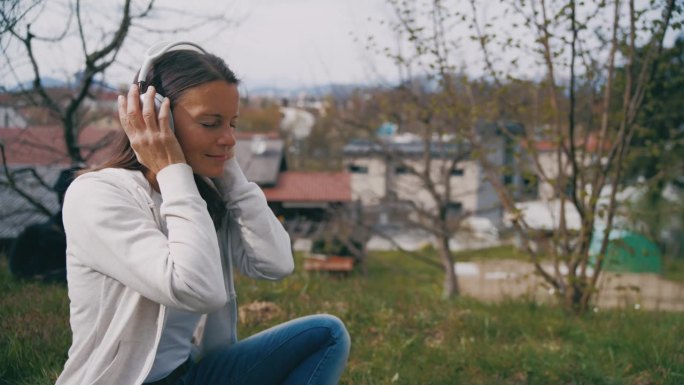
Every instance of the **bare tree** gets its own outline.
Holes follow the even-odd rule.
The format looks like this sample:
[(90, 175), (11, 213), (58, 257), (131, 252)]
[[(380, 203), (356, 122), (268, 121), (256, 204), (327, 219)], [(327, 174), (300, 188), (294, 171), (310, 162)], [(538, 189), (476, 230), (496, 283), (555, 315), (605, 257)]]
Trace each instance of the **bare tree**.
[[(118, 61), (126, 41), (133, 40), (132, 44), (143, 45), (139, 37), (143, 35), (161, 37), (189, 31), (200, 26), (213, 25), (215, 30), (226, 28), (233, 22), (220, 13), (210, 15), (189, 13), (185, 11), (156, 6), (154, 0), (139, 2), (121, 0), (117, 9), (111, 9), (112, 3), (95, 5), (77, 0), (69, 0), (58, 2), (35, 0), (29, 2), (12, 0), (2, 2), (0, 6), (0, 48), (3, 54), (3, 78), (17, 81), (17, 86), (12, 92), (23, 105), (46, 110), (62, 132), (67, 156), (73, 165), (85, 164), (91, 155), (107, 145), (113, 137), (107, 135), (102, 142), (85, 146), (79, 142), (79, 135), (87, 125), (102, 117), (103, 112), (87, 106), (89, 100), (95, 100), (106, 87), (106, 74)], [(81, 61), (76, 75), (70, 73), (65, 76), (67, 86), (54, 89), (45, 84), (46, 77), (55, 60), (52, 51), (45, 51), (46, 45), (61, 47), (61, 54)], [(196, 22), (183, 26), (172, 25), (157, 29), (154, 19), (159, 15), (181, 14), (194, 17)], [(5, 161), (3, 148), (3, 163), (7, 185), (25, 197), (30, 197), (30, 192), (19, 191), (20, 187), (13, 181), (15, 174)], [(23, 82), (26, 75), (31, 79), (30, 83)], [(46, 208), (34, 204), (41, 212)], [(59, 151), (65, 151), (59, 146), (54, 146)], [(55, 17), (59, 17), (59, 23), (54, 22)], [(27, 198), (32, 205), (35, 200)]]
[[(421, 100), (413, 104), (425, 115), (446, 109), (460, 119), (460, 125), (451, 126), (455, 135), (471, 145), (473, 154), (480, 162), (541, 277), (553, 288), (567, 308), (578, 313), (585, 312), (598, 288), (609, 238), (618, 204), (616, 197), (623, 184), (623, 164), (635, 127), (635, 120), (662, 48), (665, 35), (682, 11), (672, 0), (652, 3), (638, 9), (634, 1), (586, 2), (551, 0), (501, 1), (494, 12), (474, 0), (462, 1), (433, 0), (424, 8), (409, 3), (389, 0), (399, 22), (395, 24), (403, 34), (409, 55), (391, 54), (398, 63), (411, 63), (412, 70), (438, 82), (439, 105), (428, 105)], [(521, 150), (519, 164), (527, 162), (539, 181), (550, 190), (549, 198), (558, 200), (558, 220), (546, 248), (535, 247), (536, 229), (531, 226), (516, 204), (518, 192), (506, 183), (507, 168), (491, 161), (490, 137), (482, 134), (481, 121), (504, 121), (515, 120), (529, 122), (524, 136), (503, 131)], [(479, 58), (465, 57), (462, 70), (476, 72), (479, 80), (454, 78), (456, 68), (451, 64), (471, 42), (479, 49)], [(592, 237), (601, 237), (601, 247), (591, 275), (589, 250)], [(575, 210), (580, 218), (578, 229), (570, 227), (566, 213)], [(552, 256), (553, 268), (545, 269), (541, 263), (541, 255)], [(598, 219), (605, 224), (603, 233), (594, 231)], [(540, 153), (542, 143), (549, 146), (553, 152)], [(538, 73), (544, 74), (540, 81), (534, 80)], [(466, 24), (467, 31), (457, 29)], [(600, 195), (608, 191), (607, 200)]]
[[(430, 90), (430, 82), (412, 79), (393, 89), (374, 92), (366, 103), (366, 111), (350, 110), (341, 120), (346, 126), (365, 136), (367, 141), (348, 146), (346, 156), (352, 163), (367, 162), (371, 158), (370, 165), (352, 164), (352, 167), (362, 167), (374, 169), (376, 163), (380, 164), (384, 174), (381, 191), (375, 192), (377, 209), (388, 218), (389, 224), (408, 229), (417, 229), (420, 234), (428, 234), (426, 241), (434, 243), (440, 261), (421, 259), (439, 267), (443, 273), (442, 298), (449, 298), (459, 293), (458, 279), (454, 269), (455, 260), (452, 239), (459, 230), (464, 231), (463, 221), (472, 214), (482, 214), (481, 208), (465, 205), (462, 201), (476, 196), (484, 187), (476, 183), (463, 183), (464, 168), (470, 180), (478, 180), (477, 175), (471, 173), (471, 147), (454, 134), (453, 127), (459, 124), (458, 118), (446, 104), (443, 91)], [(407, 142), (375, 136), (375, 132), (383, 119), (396, 124)], [(395, 247), (399, 246), (383, 226), (371, 227), (374, 235), (390, 240)], [(363, 119), (371, 115), (380, 116), (380, 121)], [(358, 150), (359, 156), (355, 155), (355, 146), (360, 146)]]
[[(674, 1), (652, 2), (639, 8), (633, 0), (594, 3), (569, 0), (500, 1), (494, 9), (473, 0), (435, 0), (423, 3), (387, 0), (395, 15), (389, 24), (400, 38), (400, 47), (384, 48), (369, 43), (370, 48), (394, 60), (400, 70), (405, 97), (399, 102), (388, 103), (403, 117), (413, 114), (411, 132), (432, 135), (449, 134), (455, 142), (468, 143), (471, 156), (477, 159), (530, 256), (538, 274), (555, 290), (564, 305), (575, 312), (585, 312), (598, 289), (609, 238), (618, 204), (616, 197), (623, 184), (623, 165), (635, 128), (635, 120), (662, 48), (666, 32), (681, 23), (681, 8)], [(521, 193), (510, 185), (511, 167), (516, 167), (519, 176), (530, 175), (548, 190), (548, 199), (557, 200), (557, 222), (545, 247), (537, 244), (539, 230), (530, 225), (517, 205)], [(499, 130), (516, 148), (512, 164), (492, 162), (491, 135), (482, 130), (483, 122), (511, 122), (524, 122), (528, 128), (524, 131)], [(441, 207), (436, 180), (426, 174), (431, 160), (426, 154), (423, 168), (407, 169), (417, 176), (436, 202)], [(601, 247), (592, 273), (589, 251), (593, 237), (600, 237)], [(445, 234), (452, 230), (443, 226), (443, 210), (437, 210), (429, 217), (432, 224)], [(417, 78), (430, 85), (428, 93), (418, 93), (412, 83)], [(445, 268), (452, 261), (445, 243), (440, 250)], [(577, 228), (570, 225), (568, 215), (573, 210), (580, 218)], [(551, 270), (542, 266), (541, 258), (549, 254), (553, 261)], [(604, 223), (603, 231), (595, 232), (595, 225), (600, 220)], [(447, 270), (445, 297), (449, 287)], [(459, 158), (446, 168), (454, 168)]]
[(0, 21), (0, 36), (15, 27), (17, 23), (23, 19), (28, 12), (29, 12), (40, 3), (40, 0), (35, 0), (28, 4), (24, 3), (20, 5), (20, 0), (5, 0), (0, 5), (0, 9), (2, 13), (2, 18)]
[[(559, 201), (559, 221), (546, 252), (553, 256), (554, 266), (552, 271), (547, 271), (540, 266), (537, 256), (540, 251), (532, 249), (529, 236), (524, 236), (526, 247), (534, 259), (537, 271), (558, 293), (566, 308), (581, 313), (587, 310), (598, 287), (609, 240), (618, 205), (617, 194), (624, 186), (624, 160), (629, 150), (636, 127), (635, 120), (652, 76), (657, 58), (661, 53), (664, 39), (676, 10), (674, 1), (663, 2), (653, 9), (638, 9), (633, 1), (586, 5), (573, 1), (553, 3), (542, 0), (525, 3), (511, 2), (512, 9), (525, 20), (525, 24), (534, 34), (538, 43), (537, 50), (546, 68), (546, 77), (539, 86), (547, 88), (551, 98), (551, 120), (546, 138), (554, 142), (555, 152), (552, 158), (556, 163), (544, 173), (536, 147), (537, 138), (526, 137), (527, 147), (542, 180), (552, 186), (553, 194)], [(530, 235), (531, 229), (513, 205), (510, 195), (505, 189), (500, 189), (500, 197), (513, 214), (515, 227), (521, 235)], [(600, 239), (601, 247), (590, 275), (590, 246), (593, 238)], [(566, 207), (579, 215), (579, 228), (573, 232), (568, 224)], [(483, 42), (482, 47), (485, 56), (489, 56), (489, 46)], [(567, 275), (560, 274), (561, 263), (567, 268)], [(564, 91), (567, 95), (566, 106), (560, 102)], [(602, 23), (610, 21), (607, 35)], [(602, 233), (595, 225), (600, 221), (603, 225)], [(478, 38), (486, 42), (486, 34), (481, 33)], [(617, 85), (623, 80), (622, 91)], [(602, 199), (602, 193), (607, 193), (607, 199)], [(623, 62), (620, 74), (618, 64)]]
[[(366, 132), (366, 137), (374, 142), (373, 147), (383, 159), (387, 172), (386, 193), (381, 204), (402, 211), (392, 220), (400, 220), (409, 228), (419, 229), (434, 242), (443, 276), (442, 298), (448, 298), (459, 294), (458, 277), (455, 272), (454, 236), (469, 233), (468, 219), (474, 215), (486, 217), (496, 223), (501, 208), (491, 184), (485, 180), (476, 159), (481, 155), (497, 165), (503, 164), (506, 151), (514, 147), (507, 135), (513, 135), (519, 125), (485, 119), (484, 115), (472, 125), (478, 129), (478, 136), (486, 137), (488, 144), (476, 149), (467, 129), (471, 124), (466, 89), (471, 84), (467, 76), (457, 66), (458, 39), (453, 40), (454, 8), (446, 1), (437, 0), (426, 3), (389, 0), (388, 5), (392, 12), (392, 19), (380, 21), (394, 33), (397, 43), (396, 47), (381, 47), (374, 38), (367, 39), (367, 49), (390, 59), (395, 63), (400, 79), (395, 87), (374, 92), (370, 100), (374, 103), (372, 112), (359, 115), (357, 110), (345, 121), (348, 125)], [(373, 139), (375, 130), (383, 121), (397, 124), (401, 133), (413, 135), (414, 148), (407, 149), (390, 141)], [(482, 84), (479, 88), (482, 95), (492, 92), (492, 88)]]

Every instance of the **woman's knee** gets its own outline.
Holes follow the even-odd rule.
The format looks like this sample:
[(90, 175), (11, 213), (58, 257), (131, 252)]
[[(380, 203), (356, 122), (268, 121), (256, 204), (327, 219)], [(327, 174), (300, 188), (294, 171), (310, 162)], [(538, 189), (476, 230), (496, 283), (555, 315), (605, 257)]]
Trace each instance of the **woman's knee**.
[(349, 351), (351, 343), (351, 339), (347, 329), (342, 320), (333, 315), (327, 314), (319, 314), (311, 316), (316, 327), (322, 327), (327, 328), (330, 332), (331, 337), (334, 341), (334, 343), (342, 347), (345, 351)]

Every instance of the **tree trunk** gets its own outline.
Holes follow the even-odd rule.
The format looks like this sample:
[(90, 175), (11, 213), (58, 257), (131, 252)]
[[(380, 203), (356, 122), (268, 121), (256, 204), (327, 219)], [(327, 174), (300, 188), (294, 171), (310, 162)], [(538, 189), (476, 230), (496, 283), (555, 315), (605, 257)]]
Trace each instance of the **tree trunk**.
[(586, 277), (579, 276), (571, 271), (567, 275), (565, 289), (559, 299), (560, 303), (566, 311), (578, 315), (584, 314), (587, 311), (596, 291), (595, 288), (591, 287), (590, 283)]
[(78, 144), (78, 136), (76, 133), (76, 125), (72, 117), (68, 116), (63, 119), (62, 121), (64, 129), (64, 137), (67, 153), (71, 160), (72, 164), (81, 164), (84, 160), (82, 156), (81, 157), (80, 147)]
[(444, 277), (442, 297), (444, 299), (448, 299), (458, 295), (459, 293), (459, 289), (457, 277), (455, 273), (454, 263), (454, 259), (449, 248), (449, 238), (445, 236), (440, 236), (438, 240), (438, 250), (444, 273)]

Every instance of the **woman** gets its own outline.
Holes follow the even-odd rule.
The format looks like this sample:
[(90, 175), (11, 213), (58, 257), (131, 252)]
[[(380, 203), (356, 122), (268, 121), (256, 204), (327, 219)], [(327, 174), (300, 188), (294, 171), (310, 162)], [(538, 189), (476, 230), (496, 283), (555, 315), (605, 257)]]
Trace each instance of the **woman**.
[[(238, 79), (221, 59), (186, 42), (151, 48), (139, 74), (143, 97), (139, 85), (132, 85), (127, 97), (119, 96), (119, 116), (126, 135), (117, 154), (102, 167), (79, 176), (66, 193), (63, 213), (67, 242), (67, 271), (73, 339), (67, 362), (56, 384), (337, 384), (346, 363), (350, 344), (348, 334), (340, 320), (330, 315), (317, 315), (292, 320), (238, 342), (236, 332), (236, 299), (232, 276), (233, 265), (248, 277), (275, 280), (290, 274), (294, 267), (288, 235), (268, 207), (259, 187), (247, 181), (234, 157), (235, 129), (239, 106)], [(165, 96), (156, 115), (154, 99), (157, 91)]]

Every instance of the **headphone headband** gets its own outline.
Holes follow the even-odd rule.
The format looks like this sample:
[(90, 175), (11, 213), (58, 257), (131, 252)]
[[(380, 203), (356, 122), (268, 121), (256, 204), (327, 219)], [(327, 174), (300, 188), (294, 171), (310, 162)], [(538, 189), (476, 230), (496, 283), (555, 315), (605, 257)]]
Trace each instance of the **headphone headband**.
[(178, 41), (174, 42), (160, 42), (153, 45), (147, 49), (141, 68), (139, 72), (137, 82), (141, 88), (147, 76), (155, 61), (164, 54), (171, 51), (182, 50), (188, 50), (206, 54), (206, 51), (198, 45), (188, 41)]

